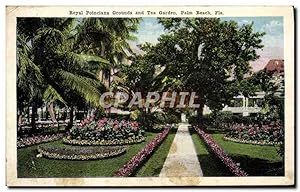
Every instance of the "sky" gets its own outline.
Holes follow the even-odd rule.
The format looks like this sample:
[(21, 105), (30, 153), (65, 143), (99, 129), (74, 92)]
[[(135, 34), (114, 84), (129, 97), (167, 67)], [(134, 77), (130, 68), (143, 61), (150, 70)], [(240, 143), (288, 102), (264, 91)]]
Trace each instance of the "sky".
[[(244, 24), (249, 24), (252, 22), (254, 23), (253, 27), (255, 32), (264, 32), (266, 33), (263, 39), (262, 43), (264, 46), (263, 50), (259, 50), (257, 53), (261, 56), (259, 59), (255, 61), (250, 63), (254, 71), (262, 70), (270, 59), (283, 59), (284, 55), (283, 54), (284, 43), (283, 30), (283, 17), (224, 17), (220, 20), (233, 20), (237, 22), (241, 26)], [(136, 45), (141, 44), (147, 42), (154, 44), (158, 43), (158, 37), (164, 33), (164, 29), (162, 25), (159, 24), (156, 18), (143, 18), (143, 21), (140, 23), (138, 31), (135, 35), (137, 36), (137, 42), (131, 43), (133, 47), (136, 52), (140, 52), (136, 46)]]

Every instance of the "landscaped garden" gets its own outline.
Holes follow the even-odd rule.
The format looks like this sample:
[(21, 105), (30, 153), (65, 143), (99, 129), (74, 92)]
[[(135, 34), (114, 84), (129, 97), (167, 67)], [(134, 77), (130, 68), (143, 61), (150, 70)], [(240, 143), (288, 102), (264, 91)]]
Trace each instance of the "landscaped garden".
[[(156, 136), (152, 133), (146, 134), (146, 141), (138, 144), (131, 145), (127, 148), (126, 153), (120, 155), (116, 157), (98, 160), (81, 161), (63, 160), (58, 160), (50, 159), (43, 157), (37, 157), (37, 146), (28, 147), (23, 149), (18, 149), (18, 177), (100, 177), (111, 176), (121, 167), (128, 161), (145, 146), (147, 141), (148, 142)], [(64, 146), (62, 140), (58, 141), (49, 143), (49, 145), (53, 147), (58, 146)]]
[[(201, 165), (204, 164), (203, 169), (204, 175), (211, 176), (222, 175), (220, 176), (235, 175), (242, 175), (241, 171), (250, 176), (284, 176), (284, 159), (282, 151), (283, 143), (283, 128), (280, 121), (274, 121), (262, 120), (250, 117), (237, 117), (232, 114), (225, 112), (227, 113), (218, 113), (217, 117), (213, 115), (206, 116), (204, 121), (205, 127), (201, 129), (196, 126), (192, 132), (192, 136), (197, 152), (199, 160)], [(212, 122), (212, 116), (214, 117)]]
[[(284, 101), (283, 90), (271, 83), (272, 74), (264, 70), (257, 72), (250, 71), (250, 61), (254, 61), (260, 56), (255, 52), (263, 47), (261, 39), (264, 33), (255, 32), (252, 25), (239, 26), (235, 21), (227, 21), (215, 18), (154, 18), (149, 20), (165, 29), (155, 44), (145, 42), (139, 46), (135, 40), (140, 27), (144, 27), (142, 18), (19, 18), (17, 26), (17, 50), (18, 54), (17, 87), (18, 94), (17, 159), (18, 178), (51, 177), (147, 177), (177, 174), (176, 176), (205, 176), (273, 176), (284, 175)], [(262, 104), (250, 112), (245, 109), (249, 98), (258, 92), (263, 92)], [(234, 113), (222, 111), (232, 103), (245, 106)], [(210, 113), (203, 114), (208, 107)], [(191, 126), (187, 124), (186, 115)]]
[[(281, 156), (277, 152), (279, 147), (270, 146), (266, 146), (247, 144), (242, 144), (230, 141), (224, 140), (224, 134), (220, 133), (213, 132), (211, 135), (215, 142), (247, 173), (251, 176), (280, 176), (284, 175), (283, 160)], [(233, 176), (233, 175), (220, 160), (216, 158), (214, 154), (210, 152), (209, 147), (198, 137), (200, 136), (195, 133), (192, 134), (193, 139), (197, 152), (200, 163), (205, 176)]]
[[(150, 152), (149, 148), (144, 148), (159, 134), (155, 133), (147, 132), (144, 134), (145, 140), (139, 143), (121, 147), (119, 146), (106, 146), (102, 148), (98, 146), (79, 146), (65, 145), (62, 139), (44, 144), (34, 145), (29, 147), (18, 149), (18, 177), (93, 177), (112, 176), (138, 153), (144, 150), (146, 155), (142, 162), (146, 165), (135, 162), (133, 163), (139, 166), (140, 171), (135, 170), (133, 174), (137, 174), (139, 176), (155, 176), (156, 173), (151, 171), (155, 170), (158, 171), (162, 168), (164, 161), (163, 156), (166, 156), (173, 138), (175, 134), (173, 129), (170, 134), (165, 138), (166, 140), (161, 146), (157, 146), (157, 143), (151, 144), (154, 148), (158, 148), (154, 156), (148, 155), (148, 154), (153, 152), (153, 148)], [(54, 154), (58, 154), (61, 152), (65, 157), (57, 155), (51, 156), (40, 150), (46, 149)], [(94, 154), (96, 156), (98, 151), (100, 155), (107, 154), (115, 156), (113, 157), (105, 157), (93, 158)], [(77, 154), (81, 152), (85, 154), (78, 155), (81, 159), (74, 158), (74, 154)], [(92, 153), (92, 158), (88, 158), (89, 153)], [(156, 161), (159, 156), (160, 161)], [(122, 150), (126, 148), (126, 152)], [(114, 152), (117, 151), (118, 155)]]

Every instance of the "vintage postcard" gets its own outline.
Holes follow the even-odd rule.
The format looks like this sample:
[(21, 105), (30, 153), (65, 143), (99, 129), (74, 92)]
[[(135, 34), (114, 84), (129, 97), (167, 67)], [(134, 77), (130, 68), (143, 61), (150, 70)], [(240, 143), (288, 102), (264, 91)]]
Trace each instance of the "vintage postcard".
[(6, 186), (134, 186), (294, 186), (295, 182), (294, 57), (294, 8), (289, 6), (119, 6), (6, 6), (6, 31), (7, 45), (6, 49), (7, 89), (6, 105), (7, 115), (6, 140)]

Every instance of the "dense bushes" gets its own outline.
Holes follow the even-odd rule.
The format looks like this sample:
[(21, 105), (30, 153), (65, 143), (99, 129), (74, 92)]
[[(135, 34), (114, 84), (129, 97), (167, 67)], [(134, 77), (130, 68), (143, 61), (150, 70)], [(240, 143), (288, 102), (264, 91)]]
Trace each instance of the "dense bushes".
[[(224, 129), (233, 123), (254, 124), (265, 123), (271, 120), (266, 118), (264, 115), (260, 114), (255, 114), (248, 116), (242, 116), (242, 114), (235, 114), (231, 112), (227, 111), (222, 111), (220, 112), (216, 112), (205, 115), (203, 117), (201, 120), (202, 125), (207, 128), (219, 129), (220, 130)], [(194, 124), (192, 125), (197, 125), (199, 122), (196, 115), (194, 115), (189, 117), (189, 123)]]
[(94, 115), (81, 122), (78, 126), (74, 126), (70, 131), (68, 137), (64, 138), (64, 142), (68, 144), (81, 145), (114, 145), (134, 143), (143, 141), (144, 139), (143, 135), (144, 131), (138, 122), (134, 121), (119, 120), (106, 118), (99, 119), (98, 121), (94, 121)]
[(145, 126), (149, 131), (153, 131), (157, 132), (163, 130), (166, 124), (176, 124), (180, 122), (180, 119), (177, 114), (174, 114), (170, 112), (166, 111), (167, 112), (155, 112), (148, 114), (143, 118), (138, 119), (145, 125)]

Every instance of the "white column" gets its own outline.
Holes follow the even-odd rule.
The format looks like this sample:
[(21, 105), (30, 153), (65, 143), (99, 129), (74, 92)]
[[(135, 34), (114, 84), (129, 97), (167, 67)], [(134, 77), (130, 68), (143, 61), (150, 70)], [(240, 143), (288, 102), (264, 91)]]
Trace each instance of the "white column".
[(243, 111), (243, 116), (249, 116), (248, 107), (248, 98), (245, 98), (244, 96), (243, 101), (243, 106), (244, 104)]
[(37, 109), (38, 121), (41, 121), (42, 111), (42, 109), (40, 108)]

